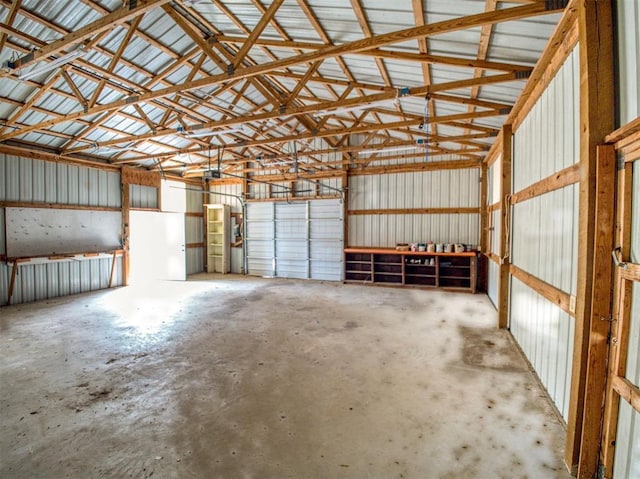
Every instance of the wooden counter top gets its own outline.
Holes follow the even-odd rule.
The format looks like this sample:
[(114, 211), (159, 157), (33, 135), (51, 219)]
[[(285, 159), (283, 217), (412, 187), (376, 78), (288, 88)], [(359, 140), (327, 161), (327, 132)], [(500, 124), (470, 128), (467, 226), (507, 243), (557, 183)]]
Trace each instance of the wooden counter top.
[(399, 251), (394, 248), (385, 248), (352, 247), (343, 249), (345, 253), (354, 253), (377, 254), (392, 254), (418, 256), (446, 256), (469, 257), (478, 256), (476, 251), (456, 253), (452, 252), (449, 253), (408, 251)]

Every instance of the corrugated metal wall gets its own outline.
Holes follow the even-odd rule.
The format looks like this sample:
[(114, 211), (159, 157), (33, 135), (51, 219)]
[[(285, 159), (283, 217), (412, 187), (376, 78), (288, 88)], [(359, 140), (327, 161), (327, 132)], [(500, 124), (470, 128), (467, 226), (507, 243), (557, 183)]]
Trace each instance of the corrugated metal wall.
[(637, 34), (640, 30), (640, 5), (637, 0), (617, 0), (617, 20), (618, 26), (617, 30), (618, 50), (618, 101), (619, 113), (618, 126), (622, 126), (640, 116), (640, 85), (638, 81), (640, 74), (640, 38)]
[[(438, 208), (479, 207), (480, 169), (445, 170), (425, 172), (354, 176), (350, 178), (349, 191), (349, 210), (405, 209), (416, 208)], [(460, 243), (477, 245), (479, 241), (480, 214), (413, 214), (397, 215), (393, 214), (349, 215), (349, 246), (371, 246), (392, 247), (401, 242), (427, 242)]]
[(23, 158), (10, 155), (0, 154), (0, 200), (22, 202), (40, 202), (73, 205), (109, 207), (121, 207), (120, 176), (118, 172), (101, 170), (95, 168)]
[[(614, 464), (614, 479), (622, 479), (640, 477), (640, 414), (631, 407), (626, 401), (621, 399), (618, 423)], [(636, 282), (633, 289), (631, 319), (629, 335), (629, 344), (625, 377), (636, 385), (640, 385), (640, 285)], [(630, 258), (632, 263), (640, 264), (640, 162), (636, 161), (633, 166), (634, 170), (633, 175), (633, 187), (632, 229)]]
[(158, 209), (158, 188), (132, 184), (129, 185), (130, 191), (130, 204), (131, 208), (147, 208)]
[[(487, 206), (495, 204), (500, 201), (501, 156), (502, 155), (498, 155), (497, 159), (489, 168), (487, 172)], [(488, 211), (490, 229), (488, 233), (489, 251), (499, 257), (500, 237), (501, 231), (500, 210)], [(498, 303), (499, 271), (499, 265), (489, 258), (488, 260), (487, 294), (495, 307)]]
[(566, 421), (568, 417), (568, 411), (571, 377), (572, 357), (575, 321), (572, 317), (513, 277), (511, 283), (510, 305), (511, 311), (511, 331), (541, 380), (558, 409)]
[[(578, 50), (576, 47), (514, 135), (512, 191), (516, 192), (579, 161), (579, 83)], [(511, 218), (511, 261), (514, 265), (569, 294), (576, 294), (578, 239), (578, 189), (575, 184), (519, 203), (513, 207)], [(513, 335), (522, 348), (558, 408), (567, 420), (568, 391), (571, 375), (574, 319), (516, 279), (512, 279), (510, 297), (510, 327)]]
[[(204, 242), (204, 223), (203, 216), (191, 216), (187, 215), (185, 219), (186, 237), (186, 244), (195, 244)], [(186, 247), (186, 259), (187, 275), (200, 273), (205, 271), (205, 248), (201, 246), (199, 247)], [(203, 214), (203, 206), (206, 196), (202, 187), (193, 185), (187, 185), (186, 196), (186, 209), (187, 213)]]
[[(120, 208), (121, 204), (120, 176), (118, 172), (61, 163), (30, 159), (0, 154), (0, 201), (13, 201), (27, 203), (49, 203), (71, 205)], [(100, 257), (65, 261), (41, 262), (19, 266), (11, 303), (14, 304), (106, 288), (109, 282), (112, 261), (112, 257)], [(8, 292), (12, 266), (0, 262), (0, 305), (7, 305)], [(0, 253), (5, 254), (5, 220), (4, 209), (0, 209)], [(121, 257), (117, 257), (113, 285), (122, 285)]]

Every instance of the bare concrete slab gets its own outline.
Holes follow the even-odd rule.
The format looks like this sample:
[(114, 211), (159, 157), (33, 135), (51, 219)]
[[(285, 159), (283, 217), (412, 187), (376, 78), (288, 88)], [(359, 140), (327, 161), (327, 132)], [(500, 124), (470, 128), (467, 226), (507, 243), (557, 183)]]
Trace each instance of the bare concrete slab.
[(0, 309), (0, 477), (12, 478), (360, 478), (568, 478), (561, 460), (564, 432), (546, 398), (506, 332), (495, 330), (495, 311), (486, 296), (428, 290), (392, 289), (330, 283), (203, 275), (184, 283), (157, 283), (146, 289), (125, 288)]

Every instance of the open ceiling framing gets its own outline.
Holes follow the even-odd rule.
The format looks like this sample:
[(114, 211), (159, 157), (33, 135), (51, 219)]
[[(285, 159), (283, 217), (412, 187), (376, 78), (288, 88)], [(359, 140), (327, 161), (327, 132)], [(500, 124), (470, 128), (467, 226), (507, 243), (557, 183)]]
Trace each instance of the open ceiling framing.
[[(40, 150), (57, 158), (143, 167), (186, 176), (201, 175), (213, 156), (221, 155), (223, 170), (239, 175), (261, 175), (273, 181), (286, 178), (295, 157), (297, 172), (311, 178), (351, 169), (377, 171), (396, 164), (421, 169), (420, 162), (482, 162), (554, 29), (566, 2), (545, 0), (408, 0), (391, 4), (385, 1), (257, 0), (66, 0), (54, 3), (37, 0), (0, 0), (0, 151)], [(27, 79), (19, 77), (52, 62), (62, 64)], [(80, 49), (82, 54), (67, 62), (67, 54)]]

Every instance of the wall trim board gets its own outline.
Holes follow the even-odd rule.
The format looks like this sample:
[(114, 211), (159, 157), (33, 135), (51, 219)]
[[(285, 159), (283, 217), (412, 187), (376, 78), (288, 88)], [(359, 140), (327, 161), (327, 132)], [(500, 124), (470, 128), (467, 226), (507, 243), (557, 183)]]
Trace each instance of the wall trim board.
[(116, 207), (109, 207), (93, 206), (70, 204), (46, 203), (28, 202), (0, 201), (0, 208), (32, 208), (55, 209), (76, 210), (99, 211), (105, 211), (120, 212), (122, 208)]
[(549, 301), (562, 309), (566, 313), (575, 318), (575, 313), (571, 311), (570, 305), (571, 303), (571, 295), (542, 280), (531, 274), (512, 264), (509, 267), (509, 271), (511, 275), (536, 292)]
[(186, 248), (201, 248), (205, 247), (205, 243), (203, 242), (200, 242), (196, 243), (188, 243), (186, 244)]
[(414, 214), (418, 215), (429, 214), (480, 214), (481, 209), (477, 207), (453, 207), (449, 208), (416, 208), (394, 209), (382, 209), (360, 210), (348, 210), (347, 213), (349, 216), (370, 215), (409, 215)]
[(630, 137), (635, 134), (640, 132), (640, 118), (636, 118), (636, 119), (617, 129), (609, 134), (605, 138), (605, 143), (610, 144), (616, 144), (616, 149), (619, 149), (618, 143), (624, 142), (625, 139)]
[[(513, 125), (514, 132), (526, 117), (573, 50), (579, 41), (578, 28), (578, 0), (570, 0), (556, 28), (534, 68), (524, 88), (505, 122)], [(502, 133), (500, 133), (484, 159), (488, 167), (495, 162), (499, 153), (502, 149), (500, 145), (502, 141)]]
[(204, 217), (204, 213), (200, 212), (186, 212), (185, 215), (187, 217), (197, 217), (202, 218)]
[(500, 265), (501, 261), (500, 262), (500, 257), (496, 254), (492, 252), (488, 252), (490, 253), (483, 253), (488, 259), (497, 264)]
[(132, 184), (157, 188), (160, 189), (161, 185), (162, 176), (159, 172), (144, 170), (138, 168), (126, 167), (121, 167), (121, 183), (124, 185), (130, 185)]
[[(273, 198), (251, 199), (246, 199), (246, 203), (276, 202), (285, 202), (292, 203), (309, 201), (318, 200), (342, 199), (341, 195), (331, 194), (333, 195), (319, 196), (310, 196), (306, 197), (292, 196), (280, 198)], [(210, 194), (215, 195), (215, 192)]]
[(487, 205), (487, 211), (489, 212), (493, 212), (499, 210), (501, 207), (501, 201), (499, 201), (490, 205)]
[(612, 385), (613, 389), (619, 394), (621, 398), (625, 399), (636, 411), (640, 411), (640, 389), (636, 386), (630, 381), (623, 377), (617, 376), (613, 378)]
[(576, 163), (547, 177), (524, 188), (518, 192), (511, 195), (510, 202), (512, 206), (519, 203), (568, 186), (577, 183), (580, 179), (580, 165)]
[(361, 170), (349, 170), (349, 176), (375, 175), (379, 174), (402, 173), (424, 171), (444, 170), (453, 169), (459, 169), (480, 168), (482, 163), (481, 160), (450, 160), (448, 161), (443, 161), (424, 163), (414, 163), (398, 165), (371, 167)]
[(120, 167), (116, 165), (78, 158), (69, 157), (67, 156), (54, 154), (49, 152), (30, 149), (2, 144), (0, 144), (0, 153), (31, 159), (41, 160), (50, 162), (71, 164), (99, 169), (115, 171), (120, 171)]

